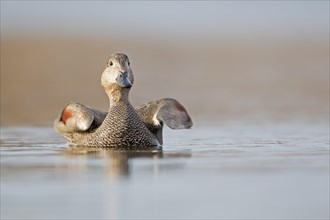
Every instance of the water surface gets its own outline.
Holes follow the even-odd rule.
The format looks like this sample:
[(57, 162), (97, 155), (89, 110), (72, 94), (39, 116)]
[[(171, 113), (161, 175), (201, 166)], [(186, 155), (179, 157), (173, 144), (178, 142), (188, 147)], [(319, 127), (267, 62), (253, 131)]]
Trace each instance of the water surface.
[(213, 219), (243, 218), (282, 219), (329, 219), (329, 125), (325, 123), (255, 123), (227, 122), (218, 124), (196, 124), (192, 130), (179, 131), (165, 130), (165, 143), (162, 151), (141, 151), (133, 152), (69, 148), (63, 139), (49, 127), (1, 127), (1, 219), (103, 219), (131, 218), (136, 219), (158, 218)]

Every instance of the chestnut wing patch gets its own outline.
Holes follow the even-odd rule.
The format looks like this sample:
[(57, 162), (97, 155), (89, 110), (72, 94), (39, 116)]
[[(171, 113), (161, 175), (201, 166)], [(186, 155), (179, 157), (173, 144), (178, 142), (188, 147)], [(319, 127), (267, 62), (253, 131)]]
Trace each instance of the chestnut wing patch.
[(85, 131), (89, 129), (94, 120), (94, 115), (84, 106), (80, 104), (76, 103), (70, 103), (70, 104), (66, 106), (61, 115), (61, 120), (65, 125), (67, 128), (67, 130), (78, 131)]

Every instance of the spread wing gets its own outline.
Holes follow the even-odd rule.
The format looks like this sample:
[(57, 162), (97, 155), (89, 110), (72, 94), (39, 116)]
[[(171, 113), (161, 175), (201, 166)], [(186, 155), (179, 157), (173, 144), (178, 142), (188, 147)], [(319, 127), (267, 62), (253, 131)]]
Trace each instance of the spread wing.
[(78, 103), (71, 103), (66, 106), (58, 118), (54, 121), (54, 126), (57, 131), (62, 134), (66, 133), (81, 132), (94, 129), (100, 126), (107, 114), (106, 112), (99, 111), (83, 105)]
[(165, 98), (157, 101), (150, 102), (138, 107), (135, 109), (141, 119), (149, 130), (157, 137), (158, 141), (162, 144), (162, 129), (164, 123), (172, 129), (186, 129), (191, 128), (193, 124), (191, 118), (185, 108), (177, 100), (169, 98)]

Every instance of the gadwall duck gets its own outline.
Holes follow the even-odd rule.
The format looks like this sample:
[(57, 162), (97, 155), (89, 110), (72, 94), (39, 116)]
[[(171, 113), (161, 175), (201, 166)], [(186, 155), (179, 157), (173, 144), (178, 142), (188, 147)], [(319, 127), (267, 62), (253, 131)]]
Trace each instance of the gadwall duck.
[(189, 115), (185, 109), (179, 102), (174, 99), (166, 98), (156, 101), (150, 102), (136, 108), (133, 108), (129, 101), (129, 92), (134, 82), (134, 78), (128, 57), (125, 54), (118, 53), (110, 55), (106, 67), (101, 76), (101, 83), (109, 97), (110, 105), (108, 112), (105, 112), (88, 107), (81, 104), (72, 102), (66, 106), (54, 123), (54, 129), (68, 140), (70, 145), (76, 145), (90, 147), (102, 147), (132, 149), (138, 149), (152, 147), (159, 147), (163, 144), (162, 135), (162, 131), (164, 123), (172, 129), (186, 129), (192, 127), (192, 121)]

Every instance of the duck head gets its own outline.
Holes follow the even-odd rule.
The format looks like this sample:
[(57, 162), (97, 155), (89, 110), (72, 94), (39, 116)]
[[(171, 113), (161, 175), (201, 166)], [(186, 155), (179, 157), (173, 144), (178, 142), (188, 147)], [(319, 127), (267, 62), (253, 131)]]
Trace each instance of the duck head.
[(132, 86), (134, 82), (134, 78), (132, 70), (130, 66), (130, 63), (128, 58), (127, 55), (120, 53), (115, 53), (110, 56), (107, 62), (107, 64), (102, 74), (101, 79), (101, 83), (105, 90), (108, 94), (111, 93), (116, 90), (129, 90)]

